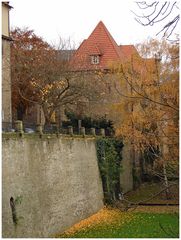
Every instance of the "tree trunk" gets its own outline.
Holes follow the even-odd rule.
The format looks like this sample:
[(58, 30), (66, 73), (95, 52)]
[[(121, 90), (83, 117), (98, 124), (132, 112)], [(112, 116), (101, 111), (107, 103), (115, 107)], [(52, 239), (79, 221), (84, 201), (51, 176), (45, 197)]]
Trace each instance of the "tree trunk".
[(17, 120), (19, 120), (23, 121), (24, 113), (25, 115), (26, 108), (24, 104), (20, 102), (18, 106), (17, 107)]
[(43, 104), (42, 106), (43, 114), (44, 112), (45, 122), (45, 126), (50, 126), (51, 124), (51, 119), (52, 111), (48, 111), (48, 107), (47, 106)]
[(166, 189), (165, 194), (166, 192), (166, 199), (170, 199), (170, 194), (169, 185), (168, 181), (166, 168), (165, 161), (163, 161), (163, 170), (164, 182)]
[(43, 107), (43, 110), (45, 118), (45, 122), (44, 129), (48, 131), (52, 130), (51, 129), (51, 118), (50, 118), (48, 113)]

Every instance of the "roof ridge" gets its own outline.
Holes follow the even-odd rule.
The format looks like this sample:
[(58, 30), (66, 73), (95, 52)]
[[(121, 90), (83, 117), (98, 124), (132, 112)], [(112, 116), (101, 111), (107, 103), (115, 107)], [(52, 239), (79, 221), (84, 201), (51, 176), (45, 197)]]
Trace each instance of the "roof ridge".
[(84, 39), (81, 43), (80, 45), (77, 49), (77, 50), (81, 48), (80, 47), (88, 40), (86, 39)]
[(120, 58), (120, 53), (118, 44), (116, 42), (110, 33), (105, 25), (101, 20), (96, 27), (100, 24), (102, 24), (103, 28), (104, 28), (105, 32), (113, 46), (116, 53), (119, 58)]

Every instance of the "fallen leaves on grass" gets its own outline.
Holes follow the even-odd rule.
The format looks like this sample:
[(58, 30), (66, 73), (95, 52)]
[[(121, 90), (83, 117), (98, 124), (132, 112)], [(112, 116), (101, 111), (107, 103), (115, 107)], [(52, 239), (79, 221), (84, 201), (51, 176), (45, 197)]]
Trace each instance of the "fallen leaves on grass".
[(108, 225), (113, 224), (119, 220), (119, 226), (120, 226), (131, 221), (134, 217), (131, 213), (129, 213), (121, 212), (120, 210), (116, 209), (108, 208), (104, 207), (104, 208), (100, 210), (100, 211), (88, 218), (76, 224), (62, 234), (67, 236), (72, 234), (80, 230), (88, 229), (90, 227), (105, 224), (103, 225)]
[[(63, 233), (56, 236), (56, 238), (118, 238), (162, 238), (174, 237), (178, 235), (179, 228), (178, 213), (160, 213), (160, 205), (157, 211), (159, 212), (152, 212), (150, 211), (153, 207), (149, 208), (149, 212), (122, 212), (118, 209), (105, 207), (97, 213), (86, 219), (76, 224)], [(161, 223), (162, 229), (160, 226)]]

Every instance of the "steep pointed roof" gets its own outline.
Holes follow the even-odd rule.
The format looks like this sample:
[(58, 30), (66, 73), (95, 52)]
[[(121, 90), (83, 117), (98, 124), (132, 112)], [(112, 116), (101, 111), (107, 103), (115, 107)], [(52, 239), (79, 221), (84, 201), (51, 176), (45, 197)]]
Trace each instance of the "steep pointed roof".
[[(123, 50), (123, 46), (118, 46), (117, 44), (106, 27), (102, 21), (100, 21), (95, 28), (88, 38), (88, 39), (84, 40), (73, 56), (72, 58), (72, 62), (75, 68), (81, 70), (86, 69), (84, 70), (101, 69), (108, 69), (110, 64), (112, 63), (123, 61), (125, 58), (125, 54), (128, 49), (128, 47), (124, 49)], [(99, 56), (99, 64), (92, 64), (91, 61), (91, 56)], [(130, 54), (130, 49), (132, 49), (131, 47), (129, 50), (129, 56)]]
[(87, 41), (87, 44), (97, 44), (101, 52), (108, 56), (114, 60), (119, 59), (120, 57), (120, 53), (119, 48), (117, 44), (111, 35), (102, 21), (100, 21), (89, 37)]

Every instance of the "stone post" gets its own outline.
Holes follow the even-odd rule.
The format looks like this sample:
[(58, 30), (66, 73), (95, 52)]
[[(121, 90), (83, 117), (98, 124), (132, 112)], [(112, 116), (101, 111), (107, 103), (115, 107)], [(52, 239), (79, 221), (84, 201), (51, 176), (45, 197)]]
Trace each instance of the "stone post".
[(15, 122), (15, 131), (21, 133), (23, 133), (23, 125), (22, 121), (18, 120), (16, 121)]
[(91, 128), (90, 131), (91, 129), (91, 135), (96, 136), (95, 128)]
[(84, 136), (85, 136), (85, 127), (81, 127), (80, 130), (80, 134)]
[(79, 119), (78, 122), (78, 132), (80, 135), (81, 123), (82, 125), (82, 120)]
[(105, 137), (105, 129), (101, 128), (100, 131), (100, 135), (104, 137)]
[(72, 126), (68, 126), (68, 134), (72, 136), (73, 136), (73, 127)]

